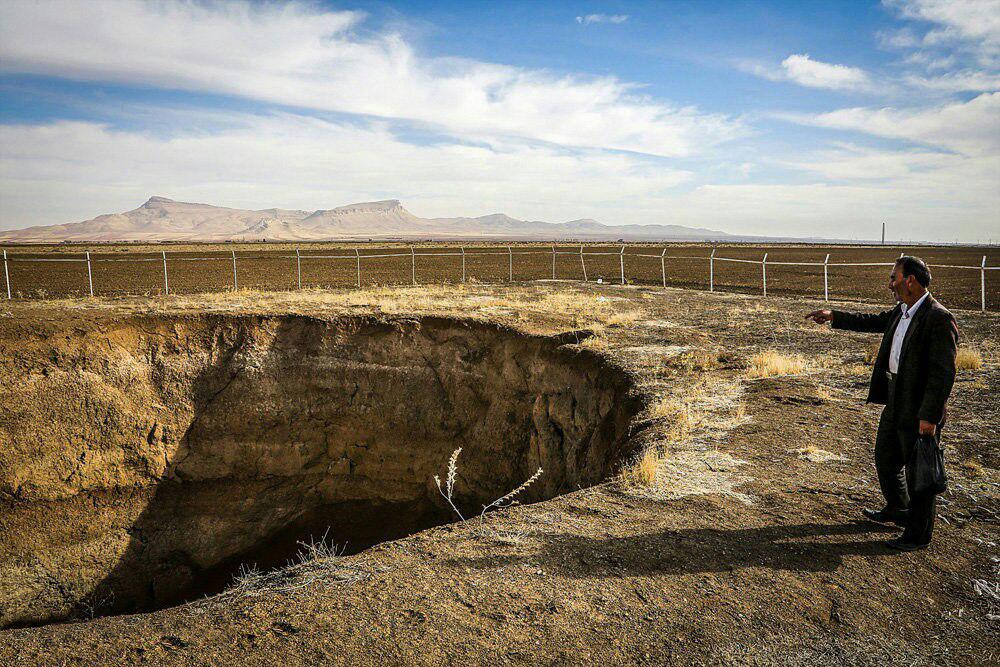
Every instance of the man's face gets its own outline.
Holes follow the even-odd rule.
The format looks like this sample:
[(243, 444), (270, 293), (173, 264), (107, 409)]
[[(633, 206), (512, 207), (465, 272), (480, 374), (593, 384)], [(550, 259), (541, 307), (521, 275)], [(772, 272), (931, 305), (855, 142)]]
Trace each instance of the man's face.
[(897, 265), (893, 269), (889, 279), (889, 288), (898, 302), (906, 301), (905, 297), (909, 297), (912, 292), (910, 281), (913, 277), (904, 277), (901, 267)]

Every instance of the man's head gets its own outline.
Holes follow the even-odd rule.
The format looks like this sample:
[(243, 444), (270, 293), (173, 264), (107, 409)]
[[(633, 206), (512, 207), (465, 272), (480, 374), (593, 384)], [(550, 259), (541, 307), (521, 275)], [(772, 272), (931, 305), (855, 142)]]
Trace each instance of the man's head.
[(931, 280), (931, 274), (925, 262), (917, 257), (904, 255), (897, 260), (890, 276), (889, 287), (898, 300), (905, 303), (909, 306), (914, 304), (926, 292)]

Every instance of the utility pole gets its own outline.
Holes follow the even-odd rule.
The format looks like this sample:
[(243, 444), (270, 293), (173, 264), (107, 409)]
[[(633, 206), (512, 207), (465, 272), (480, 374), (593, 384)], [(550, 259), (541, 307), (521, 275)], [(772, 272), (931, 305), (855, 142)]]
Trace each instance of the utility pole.
[(884, 246), (885, 244), (885, 222), (882, 223), (882, 224), (881, 245)]

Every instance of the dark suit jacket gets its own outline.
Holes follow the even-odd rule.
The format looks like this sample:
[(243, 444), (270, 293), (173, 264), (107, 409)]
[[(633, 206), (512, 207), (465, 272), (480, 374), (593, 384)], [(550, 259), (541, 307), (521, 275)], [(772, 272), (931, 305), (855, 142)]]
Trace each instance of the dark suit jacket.
[[(908, 428), (916, 428), (920, 419), (936, 424), (944, 421), (945, 409), (956, 375), (956, 358), (959, 332), (953, 315), (929, 294), (914, 316), (903, 340), (892, 408), (898, 425)], [(898, 305), (892, 309), (876, 314), (864, 314), (833, 311), (832, 328), (884, 334), (871, 378), (868, 403), (888, 404), (888, 381), (886, 377), (892, 340), (902, 312)]]

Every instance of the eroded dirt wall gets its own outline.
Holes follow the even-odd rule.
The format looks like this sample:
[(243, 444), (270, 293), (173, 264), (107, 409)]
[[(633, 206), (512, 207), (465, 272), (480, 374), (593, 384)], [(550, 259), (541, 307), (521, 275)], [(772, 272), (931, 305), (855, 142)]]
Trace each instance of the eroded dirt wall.
[(553, 338), (527, 335), (483, 323), (438, 318), (382, 320), (371, 318), (244, 317), (203, 315), (80, 321), (77, 326), (3, 323), (0, 335), (0, 626), (154, 608), (218, 588), (238, 561), (280, 561), (299, 538), (330, 528), (333, 540), (354, 550), (448, 520), (432, 480), (456, 447), (463, 447), (456, 490), (459, 505), (471, 513), (543, 467), (545, 473), (526, 500), (539, 500), (605, 478), (626, 453), (629, 422), (638, 407), (626, 374), (603, 363), (600, 357)]

